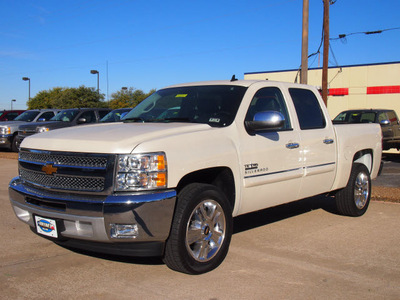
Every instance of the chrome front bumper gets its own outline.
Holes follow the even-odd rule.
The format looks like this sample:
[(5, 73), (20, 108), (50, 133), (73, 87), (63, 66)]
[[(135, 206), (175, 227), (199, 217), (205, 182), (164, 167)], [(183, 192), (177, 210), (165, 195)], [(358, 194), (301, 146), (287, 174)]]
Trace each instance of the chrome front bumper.
[[(77, 244), (81, 239), (83, 243), (92, 242), (113, 244), (128, 243), (138, 244), (159, 242), (163, 243), (168, 238), (172, 221), (176, 199), (176, 190), (170, 190), (158, 192), (154, 191), (150, 193), (122, 193), (105, 196), (96, 196), (81, 194), (55, 193), (51, 191), (35, 188), (25, 184), (16, 176), (9, 184), (9, 197), (16, 216), (22, 221), (35, 229), (34, 215), (57, 220), (61, 226), (59, 232), (61, 239), (74, 239)], [(136, 224), (138, 231), (137, 236), (129, 238), (117, 238), (112, 236), (114, 224)]]

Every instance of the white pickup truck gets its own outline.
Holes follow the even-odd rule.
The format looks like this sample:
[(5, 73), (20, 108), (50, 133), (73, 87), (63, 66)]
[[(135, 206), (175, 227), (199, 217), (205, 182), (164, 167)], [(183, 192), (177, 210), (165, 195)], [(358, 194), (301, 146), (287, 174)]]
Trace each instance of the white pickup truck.
[(24, 140), (19, 155), (19, 176), (10, 181), (9, 194), (11, 203), (17, 217), (31, 227), (34, 232), (65, 246), (121, 255), (146, 256), (161, 256), (169, 268), (191, 274), (200, 274), (216, 268), (226, 257), (232, 235), (233, 217), (319, 194), (335, 192), (338, 212), (350, 216), (359, 216), (365, 213), (369, 204), (371, 192), (371, 180), (377, 176), (381, 161), (382, 147), (381, 129), (378, 124), (363, 124), (333, 125), (317, 90), (310, 86), (268, 81), (246, 81), (230, 80), (177, 85), (159, 90), (142, 102), (125, 117), (123, 122), (61, 129), (35, 135)]

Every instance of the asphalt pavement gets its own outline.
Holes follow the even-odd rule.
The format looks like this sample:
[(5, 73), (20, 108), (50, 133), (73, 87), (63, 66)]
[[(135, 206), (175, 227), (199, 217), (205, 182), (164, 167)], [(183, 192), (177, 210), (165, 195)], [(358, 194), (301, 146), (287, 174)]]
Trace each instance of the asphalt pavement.
[(400, 203), (372, 202), (366, 214), (358, 218), (345, 217), (335, 214), (333, 198), (316, 197), (234, 218), (234, 233), (227, 258), (216, 270), (199, 276), (192, 276), (170, 271), (159, 258), (142, 259), (100, 255), (63, 248), (32, 233), (28, 226), (17, 220), (9, 202), (7, 190), (10, 179), (17, 175), (17, 160), (0, 159), (0, 237), (0, 285), (0, 299), (215, 299), (400, 299), (400, 233), (399, 228)]

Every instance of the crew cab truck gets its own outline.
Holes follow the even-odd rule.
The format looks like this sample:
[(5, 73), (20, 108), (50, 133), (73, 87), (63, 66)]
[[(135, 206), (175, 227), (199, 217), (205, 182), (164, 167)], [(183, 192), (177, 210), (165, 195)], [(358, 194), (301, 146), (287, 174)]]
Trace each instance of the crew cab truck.
[(9, 183), (9, 193), (11, 204), (18, 218), (29, 225), (34, 232), (65, 246), (101, 252), (137, 256), (161, 256), (168, 267), (184, 273), (199, 274), (213, 270), (222, 262), (227, 254), (232, 234), (233, 217), (255, 211), (323, 193), (335, 193), (338, 211), (343, 215), (359, 216), (364, 214), (369, 204), (371, 192), (371, 178), (377, 177), (382, 153), (382, 135), (378, 124), (354, 124), (334, 126), (317, 90), (310, 86), (268, 81), (243, 81), (233, 80), (194, 83), (171, 86), (157, 91), (138, 105), (124, 117), (123, 122), (92, 125), (46, 132), (24, 139), (19, 155), (19, 175)]
[(38, 109), (25, 111), (21, 114), (16, 117), (13, 121), (0, 122), (0, 148), (6, 148), (18, 153), (17, 138), (19, 126), (25, 125), (34, 122), (43, 122), (49, 120), (57, 114), (59, 110), (53, 109), (45, 109), (43, 110)]

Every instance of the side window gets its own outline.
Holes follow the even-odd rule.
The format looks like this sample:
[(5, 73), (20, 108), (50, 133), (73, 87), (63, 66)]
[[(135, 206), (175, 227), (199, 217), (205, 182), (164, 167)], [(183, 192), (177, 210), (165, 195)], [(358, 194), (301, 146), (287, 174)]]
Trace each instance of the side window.
[(48, 111), (50, 112), (45, 112), (38, 118), (41, 119), (45, 119), (46, 121), (49, 120), (55, 115), (54, 112)]
[(99, 121), (101, 119), (109, 113), (110, 111), (105, 110), (102, 110), (98, 111), (99, 117)]
[(394, 125), (396, 125), (398, 121), (396, 115), (393, 111), (390, 111), (387, 113), (391, 124)]
[(378, 121), (380, 124), (381, 121), (388, 120), (388, 118), (386, 114), (387, 113), (380, 113), (378, 117)]
[(78, 118), (82, 118), (86, 119), (86, 122), (84, 123), (95, 123), (96, 121), (96, 117), (94, 111), (89, 111), (82, 113), (82, 115)]
[(258, 91), (254, 96), (251, 102), (250, 106), (246, 115), (245, 121), (249, 121), (253, 120), (256, 113), (264, 111), (273, 111), (280, 112), (285, 118), (285, 124), (283, 129), (291, 129), (291, 125), (285, 101), (282, 94), (280, 89), (276, 87), (266, 87), (268, 88), (263, 88)]
[(292, 98), (296, 111), (299, 121), (301, 130), (323, 128), (326, 126), (326, 122), (317, 98), (314, 93), (310, 90), (306, 89), (294, 88), (290, 88), (289, 92)]
[(8, 120), (10, 121), (15, 119), (18, 115), (18, 113), (12, 112), (10, 114), (9, 112), (6, 116), (7, 120)]

